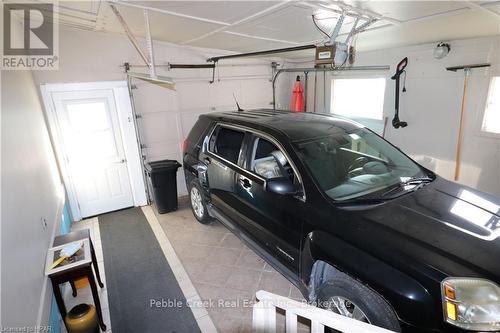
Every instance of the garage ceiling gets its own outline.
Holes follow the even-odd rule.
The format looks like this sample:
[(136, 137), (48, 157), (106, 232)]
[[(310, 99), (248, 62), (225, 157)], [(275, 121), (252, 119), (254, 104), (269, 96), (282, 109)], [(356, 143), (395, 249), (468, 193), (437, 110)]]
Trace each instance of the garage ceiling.
[[(264, 49), (286, 47), (321, 41), (323, 36), (313, 25), (311, 14), (319, 13), (325, 18), (319, 22), (325, 27), (334, 25), (338, 14), (332, 11), (346, 5), (367, 11), (374, 15), (381, 17), (380, 21), (358, 36), (357, 45), (358, 50), (368, 50), (445, 40), (500, 35), (500, 1), (292, 1), (125, 1), (119, 0), (114, 2), (127, 23), (136, 36), (145, 36), (143, 9), (149, 9), (153, 39), (174, 43), (240, 52), (254, 51)], [(60, 1), (60, 21), (65, 25), (87, 30), (124, 33), (122, 27), (110, 9), (108, 1), (81, 2), (77, 1)], [(347, 22), (345, 32), (349, 29), (349, 22)]]

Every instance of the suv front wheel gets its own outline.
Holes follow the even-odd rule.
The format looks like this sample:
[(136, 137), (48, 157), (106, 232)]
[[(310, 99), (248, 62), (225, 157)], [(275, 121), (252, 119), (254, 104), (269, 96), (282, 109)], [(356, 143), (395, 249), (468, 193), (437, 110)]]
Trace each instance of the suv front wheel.
[(208, 213), (205, 201), (202, 190), (198, 183), (194, 180), (191, 184), (189, 194), (191, 207), (193, 214), (198, 221), (203, 224), (211, 223), (211, 218)]
[(321, 307), (339, 314), (377, 326), (382, 327), (397, 332), (401, 332), (401, 330), (398, 319), (391, 307), (383, 298), (366, 286), (343, 273), (339, 272), (331, 278), (321, 284), (318, 289), (317, 298), (319, 307)]

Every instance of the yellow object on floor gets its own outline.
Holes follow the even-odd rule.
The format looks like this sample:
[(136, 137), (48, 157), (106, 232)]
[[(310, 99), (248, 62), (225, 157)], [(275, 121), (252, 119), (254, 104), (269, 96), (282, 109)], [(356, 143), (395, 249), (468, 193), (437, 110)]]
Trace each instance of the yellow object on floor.
[(96, 310), (93, 305), (83, 304), (79, 304), (72, 308), (66, 316), (65, 320), (66, 326), (68, 333), (99, 333), (99, 329)]

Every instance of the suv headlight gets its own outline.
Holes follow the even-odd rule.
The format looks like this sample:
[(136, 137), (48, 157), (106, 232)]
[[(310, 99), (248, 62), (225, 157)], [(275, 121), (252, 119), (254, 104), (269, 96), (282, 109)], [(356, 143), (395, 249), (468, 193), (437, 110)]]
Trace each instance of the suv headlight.
[(443, 303), (445, 321), (461, 328), (469, 330), (496, 331), (500, 329), (500, 289), (498, 285), (485, 279), (475, 278), (446, 278), (441, 284), (442, 299)]

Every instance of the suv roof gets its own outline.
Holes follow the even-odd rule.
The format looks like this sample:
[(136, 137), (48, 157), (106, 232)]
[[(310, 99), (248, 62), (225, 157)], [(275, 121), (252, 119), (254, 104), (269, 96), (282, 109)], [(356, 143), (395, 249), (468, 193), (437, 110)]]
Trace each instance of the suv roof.
[(276, 131), (286, 135), (291, 141), (298, 141), (318, 136), (331, 134), (332, 128), (338, 128), (340, 130), (349, 132), (363, 126), (355, 122), (348, 119), (326, 114), (309, 113), (301, 112), (293, 112), (280, 110), (266, 109), (257, 109), (259, 110), (237, 111), (205, 114), (204, 116), (217, 121), (241, 125), (262, 130), (266, 130)]

